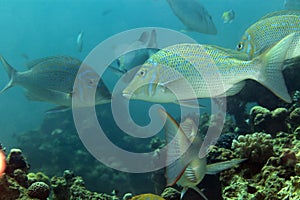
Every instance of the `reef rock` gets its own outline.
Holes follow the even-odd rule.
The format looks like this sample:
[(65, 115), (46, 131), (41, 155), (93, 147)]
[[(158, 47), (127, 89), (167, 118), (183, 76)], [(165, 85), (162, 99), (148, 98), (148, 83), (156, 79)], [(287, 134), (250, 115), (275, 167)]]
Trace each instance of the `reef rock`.
[(50, 193), (50, 189), (48, 185), (46, 183), (42, 182), (34, 182), (28, 189), (28, 195), (33, 198), (36, 198), (42, 200), (46, 200)]
[(13, 170), (19, 169), (27, 173), (29, 169), (29, 165), (28, 165), (26, 160), (22, 153), (23, 152), (19, 149), (11, 149), (10, 152), (7, 157), (7, 164), (6, 171), (4, 171), (8, 174), (11, 174), (15, 171)]

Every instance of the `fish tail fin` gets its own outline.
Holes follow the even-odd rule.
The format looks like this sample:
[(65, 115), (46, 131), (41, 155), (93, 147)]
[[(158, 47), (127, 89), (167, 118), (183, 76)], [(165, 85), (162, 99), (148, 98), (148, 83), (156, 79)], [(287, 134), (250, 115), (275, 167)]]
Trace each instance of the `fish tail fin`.
[(237, 165), (246, 160), (247, 159), (234, 159), (232, 160), (221, 162), (216, 163), (207, 165), (207, 170), (206, 174), (216, 174), (224, 170), (229, 169)]
[(294, 33), (287, 36), (280, 41), (270, 49), (266, 52), (262, 54), (259, 58), (262, 63), (263, 66), (259, 70), (260, 74), (256, 78), (257, 81), (269, 89), (277, 96), (283, 100), (290, 103), (292, 101), (287, 89), (286, 86), (283, 76), (282, 71), (284, 67), (284, 63), (286, 56), (287, 51), (290, 47), (291, 42), (293, 41)]
[(14, 69), (0, 54), (0, 59), (5, 70), (9, 77), (9, 81), (5, 87), (0, 91), (0, 95), (2, 93), (11, 87), (15, 84), (15, 78), (17, 74), (17, 70)]

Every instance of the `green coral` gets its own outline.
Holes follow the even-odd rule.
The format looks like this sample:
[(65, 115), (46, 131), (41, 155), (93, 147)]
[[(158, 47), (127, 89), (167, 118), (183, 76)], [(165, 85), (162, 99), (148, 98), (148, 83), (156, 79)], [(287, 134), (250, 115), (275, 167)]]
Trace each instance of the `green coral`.
[(39, 172), (35, 173), (31, 172), (27, 174), (28, 181), (29, 185), (30, 185), (35, 182), (43, 182), (49, 185), (50, 183), (50, 178), (42, 172)]
[[(300, 171), (300, 143), (297, 137), (298, 133), (290, 134), (282, 132), (278, 132), (273, 138), (270, 134), (262, 133), (255, 133), (243, 136), (239, 136), (239, 138), (233, 142), (232, 147), (233, 151), (249, 159), (241, 166), (239, 171), (231, 169), (220, 174), (220, 180), (224, 188), (223, 191), (223, 197), (225, 200), (234, 199), (250, 199), (277, 200), (286, 199), (299, 200), (299, 191), (300, 179), (299, 175)], [(235, 174), (229, 177), (228, 173)]]
[(272, 111), (269, 110), (260, 106), (255, 106), (251, 109), (250, 114), (250, 123), (253, 131), (258, 132), (264, 132), (268, 133), (275, 134), (280, 131), (289, 131), (289, 127), (286, 123), (286, 119), (288, 116), (288, 110), (285, 108), (278, 108)]
[(273, 142), (272, 138), (270, 134), (262, 133), (255, 133), (253, 134), (243, 135), (239, 136), (237, 140), (233, 140), (232, 145), (232, 149), (239, 155), (243, 158), (248, 158), (249, 161), (255, 163), (265, 163), (274, 153), (273, 146)]
[(85, 188), (85, 184), (82, 178), (78, 176), (75, 176), (71, 171), (67, 170), (64, 173), (64, 177), (58, 177), (54, 176), (51, 180), (51, 184), (53, 189), (53, 197), (52, 195), (53, 200), (63, 200), (67, 199), (71, 200), (84, 199), (107, 200), (112, 200), (116, 199), (112, 196), (105, 194), (93, 192), (90, 191)]

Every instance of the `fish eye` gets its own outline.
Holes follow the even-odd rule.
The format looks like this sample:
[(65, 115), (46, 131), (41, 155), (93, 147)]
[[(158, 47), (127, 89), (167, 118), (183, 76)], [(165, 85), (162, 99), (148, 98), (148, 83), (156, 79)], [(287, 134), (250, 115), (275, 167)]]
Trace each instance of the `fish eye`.
[(244, 47), (242, 42), (238, 42), (240, 43), (237, 45), (237, 50), (242, 50), (243, 48)]
[(94, 79), (90, 79), (88, 82), (89, 85), (94, 86), (96, 85), (96, 80)]
[(144, 77), (146, 74), (146, 70), (140, 70), (138, 73), (138, 74), (140, 77)]

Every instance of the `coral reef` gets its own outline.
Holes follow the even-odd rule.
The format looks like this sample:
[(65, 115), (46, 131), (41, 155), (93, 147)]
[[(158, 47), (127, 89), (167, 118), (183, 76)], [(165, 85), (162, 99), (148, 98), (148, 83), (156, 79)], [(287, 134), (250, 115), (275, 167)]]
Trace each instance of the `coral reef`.
[[(80, 177), (74, 175), (72, 171), (66, 170), (63, 177), (57, 177), (55, 176), (51, 178), (51, 182), (48, 176), (41, 172), (33, 173), (32, 172), (28, 173), (29, 165), (20, 149), (12, 149), (7, 157), (7, 164), (8, 173), (3, 174), (0, 178), (0, 200), (45, 200), (49, 197), (52, 199), (71, 200), (84, 199), (107, 200), (116, 200), (118, 197), (105, 194), (99, 194), (95, 192), (91, 192), (85, 188), (83, 179)], [(50, 195), (51, 187), (53, 191), (52, 195)]]
[[(151, 177), (151, 173), (142, 175), (124, 173), (113, 169), (106, 166), (92, 156), (83, 145), (78, 135), (72, 119), (72, 114), (68, 112), (63, 112), (53, 115), (46, 115), (44, 121), (39, 129), (26, 132), (17, 137), (19, 145), (26, 154), (27, 159), (31, 166), (31, 172), (37, 172), (41, 171), (49, 176), (56, 176), (64, 173), (64, 169), (71, 169), (76, 174), (80, 175), (86, 181), (86, 187), (93, 191), (109, 193), (115, 189), (119, 191), (120, 195), (130, 192), (137, 194), (151, 192), (155, 192)], [(160, 147), (164, 142), (158, 139), (154, 139), (150, 145), (151, 138), (142, 142), (138, 141), (134, 141), (124, 134), (119, 134), (120, 130), (116, 126), (112, 126), (110, 122), (114, 121), (112, 116), (108, 116), (104, 114), (108, 108), (101, 106), (101, 110), (100, 114), (106, 116), (99, 119), (103, 124), (103, 127), (113, 142), (122, 147), (130, 143), (130, 148), (137, 152), (150, 150)], [(45, 159), (45, 155), (52, 158), (50, 159)], [(142, 181), (144, 185), (140, 184)]]
[(109, 195), (105, 194), (99, 194), (95, 192), (92, 192), (86, 189), (85, 186), (84, 182), (82, 178), (74, 175), (71, 171), (67, 170), (66, 170), (63, 177), (57, 177), (55, 176), (51, 178), (51, 184), (53, 191), (53, 199), (56, 200), (63, 200), (68, 199), (72, 200), (83, 199), (88, 199), (107, 200), (115, 200), (114, 196)]
[[(198, 185), (210, 199), (221, 199), (221, 194), (224, 200), (238, 199), (273, 200), (285, 199), (298, 200), (300, 192), (300, 94), (293, 85), (293, 81), (288, 81), (289, 88), (293, 95), (293, 104), (288, 104), (281, 101), (267, 89), (250, 80), (246, 86), (238, 95), (228, 98), (227, 113), (234, 116), (226, 116), (225, 126), (220, 130), (221, 117), (217, 115), (212, 116), (206, 113), (201, 114), (198, 130), (202, 133), (206, 133), (209, 128), (223, 132), (215, 145), (211, 147), (207, 159), (207, 163), (213, 163), (238, 158), (248, 158), (238, 167), (224, 171), (217, 175), (206, 175), (202, 182)], [(145, 193), (161, 194), (161, 198), (169, 200), (179, 200), (181, 188), (176, 186), (165, 188), (164, 170), (145, 174), (130, 174), (117, 171), (103, 165), (93, 158), (81, 143), (72, 120), (72, 115), (66, 112), (54, 115), (47, 115), (39, 129), (27, 132), (17, 137), (22, 151), (14, 148), (7, 157), (8, 166), (5, 173), (0, 179), (0, 190), (6, 198), (0, 195), (0, 199), (30, 199), (36, 197), (42, 199), (46, 196), (35, 196), (31, 194), (35, 185), (42, 184), (47, 184), (51, 190), (50, 198), (55, 200), (68, 199), (114, 199), (131, 198), (140, 199), (154, 196), (149, 194), (139, 195)], [(159, 149), (165, 145), (165, 141), (159, 137), (146, 140), (135, 140), (125, 135), (120, 134), (119, 130), (112, 125), (112, 117), (107, 114), (107, 108), (102, 108), (98, 117), (103, 125), (107, 125), (107, 135), (110, 140), (122, 148), (135, 152), (145, 152)], [(191, 190), (183, 197), (190, 200), (199, 199), (199, 195)], [(250, 102), (258, 102), (250, 111), (246, 111)], [(30, 171), (26, 160), (31, 164)], [(27, 160), (23, 155), (22, 150), (26, 154)], [(44, 159), (45, 155), (52, 159)]]
[(249, 159), (237, 169), (228, 170), (220, 173), (220, 180), (223, 186), (223, 199), (260, 199), (269, 200), (290, 199), (294, 200), (299, 199), (300, 191), (299, 173), (300, 159), (300, 145), (298, 127), (300, 125), (298, 119), (298, 108), (291, 108), (291, 110), (278, 108), (271, 112), (267, 109), (255, 106), (251, 111), (251, 122), (254, 130), (267, 131), (271, 134), (261, 132), (244, 135), (233, 141), (231, 151)]
[(258, 132), (262, 131), (263, 132), (274, 134), (280, 131), (287, 132), (289, 132), (289, 127), (287, 123), (285, 122), (289, 113), (287, 109), (285, 108), (278, 108), (272, 111), (270, 111), (267, 109), (260, 106), (255, 106), (251, 109), (250, 114), (250, 123), (252, 130), (253, 131)]

